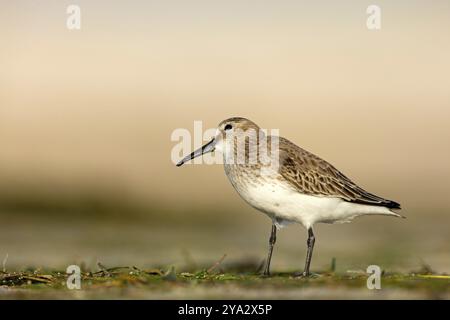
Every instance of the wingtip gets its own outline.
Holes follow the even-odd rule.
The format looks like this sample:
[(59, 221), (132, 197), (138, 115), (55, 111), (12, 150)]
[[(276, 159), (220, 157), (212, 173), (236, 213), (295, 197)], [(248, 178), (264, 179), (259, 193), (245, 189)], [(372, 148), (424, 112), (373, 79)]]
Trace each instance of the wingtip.
[(391, 209), (401, 210), (401, 206), (400, 203), (390, 200), (387, 201), (389, 201), (387, 206), (390, 210)]

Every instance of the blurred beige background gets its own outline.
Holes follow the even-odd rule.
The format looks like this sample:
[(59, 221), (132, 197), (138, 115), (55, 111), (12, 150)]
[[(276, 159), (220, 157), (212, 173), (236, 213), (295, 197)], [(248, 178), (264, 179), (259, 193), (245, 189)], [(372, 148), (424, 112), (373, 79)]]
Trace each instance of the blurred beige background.
[[(405, 266), (413, 268), (422, 260), (441, 271), (450, 271), (448, 185), (450, 178), (450, 60), (450, 4), (446, 1), (376, 1), (382, 10), (382, 29), (374, 32), (366, 28), (368, 1), (265, 1), (75, 1), (81, 7), (82, 30), (70, 32), (66, 27), (66, 7), (73, 1), (2, 1), (0, 15), (0, 211), (0, 257), (8, 252), (11, 265), (43, 264), (61, 265), (72, 260), (102, 259), (114, 263), (136, 261), (145, 264), (178, 262), (181, 242), (199, 259), (216, 259), (207, 254), (226, 251), (233, 260), (252, 252), (258, 259), (264, 255), (269, 229), (268, 220), (245, 205), (230, 186), (220, 166), (188, 166), (176, 169), (169, 156), (176, 143), (169, 138), (175, 128), (193, 129), (193, 120), (202, 120), (206, 129), (231, 116), (245, 116), (266, 128), (279, 128), (282, 135), (329, 161), (370, 192), (401, 202), (406, 221), (383, 218), (364, 218), (348, 226), (318, 226), (318, 266), (327, 264), (333, 255), (350, 257), (344, 263), (365, 262), (370, 247), (402, 258)], [(274, 266), (287, 269), (302, 265), (305, 234), (292, 226), (280, 242)], [(159, 243), (151, 254), (139, 250), (153, 240)], [(73, 225), (62, 227), (67, 218)]]

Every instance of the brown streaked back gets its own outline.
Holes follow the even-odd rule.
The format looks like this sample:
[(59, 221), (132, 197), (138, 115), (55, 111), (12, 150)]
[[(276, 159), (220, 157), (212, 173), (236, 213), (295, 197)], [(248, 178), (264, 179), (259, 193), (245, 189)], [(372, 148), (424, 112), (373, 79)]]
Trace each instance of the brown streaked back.
[(338, 197), (346, 201), (367, 205), (382, 206), (393, 209), (400, 209), (400, 204), (394, 201), (385, 199), (377, 196), (366, 191), (353, 182), (333, 166), (324, 160), (313, 154), (299, 147), (285, 138), (280, 137), (279, 143), (280, 149), (280, 173), (282, 177), (298, 191), (304, 194), (317, 196), (330, 197)]

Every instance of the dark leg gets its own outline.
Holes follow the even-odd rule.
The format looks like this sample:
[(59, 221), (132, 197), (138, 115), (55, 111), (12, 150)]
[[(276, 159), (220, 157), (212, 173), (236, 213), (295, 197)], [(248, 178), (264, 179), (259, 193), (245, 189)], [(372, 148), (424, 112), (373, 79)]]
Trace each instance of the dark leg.
[(271, 235), (270, 234), (269, 245), (269, 250), (263, 275), (265, 276), (269, 276), (270, 274), (270, 266), (272, 255), (274, 245), (276, 241), (276, 228), (275, 224), (272, 224)]
[(310, 267), (312, 256), (315, 240), (315, 236), (314, 236), (312, 228), (309, 228), (308, 231), (308, 236), (307, 245), (308, 249), (307, 250), (307, 254), (306, 258), (304, 271), (302, 275), (302, 276), (306, 277), (310, 276)]

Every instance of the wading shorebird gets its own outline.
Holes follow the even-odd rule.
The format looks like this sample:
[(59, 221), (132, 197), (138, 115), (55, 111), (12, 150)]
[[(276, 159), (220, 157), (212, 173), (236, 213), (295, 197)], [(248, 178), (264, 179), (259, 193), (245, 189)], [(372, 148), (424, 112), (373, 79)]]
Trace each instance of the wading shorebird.
[[(269, 240), (269, 250), (264, 270), (264, 275), (270, 275), (270, 264), (277, 230), (290, 223), (299, 223), (305, 227), (308, 233), (307, 244), (307, 252), (304, 270), (299, 276), (310, 276), (310, 267), (315, 239), (313, 229), (314, 223), (337, 223), (350, 222), (353, 218), (363, 215), (382, 215), (402, 217), (391, 209), (400, 209), (400, 203), (379, 197), (362, 189), (329, 163), (315, 155), (299, 147), (285, 138), (273, 136), (265, 136), (262, 130), (253, 122), (245, 118), (235, 117), (221, 122), (212, 140), (180, 161), (177, 166), (206, 153), (217, 150), (223, 154), (225, 172), (230, 182), (242, 198), (248, 203), (271, 218), (272, 222), (271, 234)], [(271, 154), (270, 161), (263, 161), (261, 147)]]

